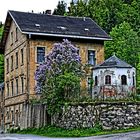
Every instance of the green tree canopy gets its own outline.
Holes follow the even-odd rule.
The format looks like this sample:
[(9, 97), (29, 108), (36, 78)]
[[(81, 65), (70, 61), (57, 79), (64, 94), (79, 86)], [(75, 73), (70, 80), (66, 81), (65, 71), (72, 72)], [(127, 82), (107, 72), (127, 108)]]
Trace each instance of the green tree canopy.
[(119, 25), (114, 27), (110, 33), (111, 38), (112, 36), (113, 41), (109, 41), (105, 43), (105, 57), (107, 58), (109, 57), (115, 52), (117, 56), (123, 60), (124, 60), (133, 66), (137, 69), (137, 84), (140, 79), (139, 74), (138, 74), (140, 70), (139, 68), (140, 62), (140, 45), (139, 47), (140, 42), (140, 38), (137, 33), (131, 27), (129, 23), (125, 22), (123, 22), (123, 23)]
[(140, 26), (140, 1), (138, 0), (87, 0), (78, 0), (76, 4), (72, 1), (70, 5), (68, 15), (75, 16), (86, 16), (90, 17), (94, 20), (108, 33), (111, 31), (113, 27), (120, 24), (124, 21), (128, 22), (134, 30), (135, 31), (139, 32)]
[(59, 1), (56, 9), (54, 9), (53, 15), (64, 15), (66, 12), (66, 3), (63, 1)]

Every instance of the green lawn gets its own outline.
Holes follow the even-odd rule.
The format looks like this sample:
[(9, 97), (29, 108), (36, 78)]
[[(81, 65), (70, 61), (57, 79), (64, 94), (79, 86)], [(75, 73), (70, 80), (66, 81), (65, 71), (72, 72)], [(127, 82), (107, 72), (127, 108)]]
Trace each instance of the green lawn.
[(135, 131), (140, 131), (140, 127), (127, 129), (118, 130), (106, 131), (102, 130), (100, 126), (98, 125), (94, 128), (78, 129), (71, 129), (71, 130), (55, 127), (51, 126), (39, 128), (30, 128), (18, 131), (13, 130), (9, 131), (12, 133), (27, 134), (31, 134), (44, 136), (53, 137), (81, 137), (90, 136), (101, 135), (117, 133), (121, 133)]

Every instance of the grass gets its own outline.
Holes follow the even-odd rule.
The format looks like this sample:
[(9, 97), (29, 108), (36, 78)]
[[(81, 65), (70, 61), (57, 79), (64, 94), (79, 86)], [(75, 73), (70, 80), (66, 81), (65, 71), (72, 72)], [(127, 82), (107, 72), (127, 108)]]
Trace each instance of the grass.
[(108, 131), (102, 130), (100, 126), (98, 125), (97, 125), (93, 128), (77, 129), (65, 129), (57, 127), (51, 126), (39, 128), (31, 128), (20, 130), (10, 130), (11, 133), (27, 134), (31, 134), (43, 136), (54, 137), (80, 137), (91, 136), (104, 135), (108, 134), (121, 133), (135, 131), (140, 131), (140, 126), (136, 128), (123, 129), (119, 130), (112, 130)]

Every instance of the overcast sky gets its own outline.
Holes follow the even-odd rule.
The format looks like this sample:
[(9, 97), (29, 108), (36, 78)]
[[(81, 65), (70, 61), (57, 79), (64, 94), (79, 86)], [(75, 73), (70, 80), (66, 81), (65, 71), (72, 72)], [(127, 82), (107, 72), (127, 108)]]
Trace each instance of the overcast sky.
[[(0, 22), (1, 20), (3, 24), (4, 23), (6, 18), (7, 12), (9, 10), (23, 11), (27, 12), (31, 12), (32, 10), (36, 13), (38, 13), (44, 11), (48, 9), (51, 9), (53, 12), (54, 8), (56, 8), (57, 5), (59, 0), (4, 0), (1, 2), (0, 11)], [(72, 0), (63, 0), (67, 3), (68, 3)]]

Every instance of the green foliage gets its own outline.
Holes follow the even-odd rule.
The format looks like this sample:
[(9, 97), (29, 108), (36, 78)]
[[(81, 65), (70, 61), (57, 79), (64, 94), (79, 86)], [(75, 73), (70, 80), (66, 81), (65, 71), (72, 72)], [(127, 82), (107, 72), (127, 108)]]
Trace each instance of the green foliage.
[(56, 85), (55, 87), (54, 85), (53, 89), (51, 88), (50, 90), (46, 90), (46, 86), (47, 86), (48, 89), (48, 85), (46, 85), (44, 87), (43, 93), (43, 97), (44, 101), (43, 102), (47, 104), (47, 110), (49, 114), (54, 114), (60, 112), (61, 112), (61, 106), (63, 105), (64, 101), (66, 101), (76, 98), (78, 98), (80, 89), (80, 78), (73, 73), (67, 73), (67, 72), (65, 73), (60, 75), (54, 78), (49, 79), (49, 83), (52, 83)]
[(134, 131), (138, 131), (140, 130), (140, 126), (139, 126), (135, 128), (124, 129), (118, 130), (114, 130), (106, 131), (102, 129), (101, 125), (98, 124), (98, 123), (92, 128), (85, 128), (81, 129), (83, 128), (75, 129), (66, 129), (53, 126), (49, 126), (38, 128), (29, 128), (21, 130), (17, 130), (13, 132), (13, 131), (10, 133), (16, 133), (14, 132), (21, 134), (32, 134), (44, 136), (55, 137), (83, 137), (88, 136), (103, 135), (117, 133), (121, 133)]
[(75, 93), (79, 93), (80, 89), (80, 78), (73, 73), (69, 73), (65, 72), (64, 74), (60, 75), (56, 78), (56, 83), (57, 87), (56, 88), (57, 92), (63, 95), (65, 99), (78, 98), (76, 97), (80, 96)]
[(134, 31), (129, 24), (130, 23), (123, 22), (123, 23), (117, 26), (115, 26), (110, 33), (111, 38), (112, 36), (113, 41), (109, 41), (105, 43), (105, 57), (107, 58), (109, 57), (115, 52), (116, 55), (120, 58), (133, 66), (137, 69), (137, 82), (137, 84), (139, 80), (138, 79), (140, 79), (140, 75), (138, 74), (140, 70), (140, 66), (139, 68), (140, 62), (140, 48), (139, 46), (140, 42), (140, 38), (137, 33), (137, 32)]
[(36, 91), (38, 93), (42, 93), (42, 97), (41, 100), (45, 103), (47, 104), (47, 110), (49, 114), (53, 114), (61, 111), (61, 107), (64, 101), (69, 100), (75, 98), (79, 96), (80, 88), (80, 78), (82, 75), (82, 68), (80, 56), (78, 54), (78, 49), (67, 40), (64, 40), (64, 42), (55, 44), (52, 50), (46, 57), (45, 62), (40, 65), (36, 72), (35, 77), (37, 82)]
[(3, 26), (1, 26), (0, 29), (0, 41), (3, 33)]
[(66, 12), (66, 3), (63, 1), (59, 1), (56, 9), (54, 9), (53, 15), (64, 15)]
[(138, 65), (139, 61), (139, 57), (140, 49), (139, 45), (140, 43), (140, 39), (135, 31), (133, 31), (133, 30), (129, 24), (125, 22), (124, 22), (118, 26), (114, 27), (110, 33), (111, 38), (112, 36), (113, 41), (109, 41), (105, 43), (105, 57), (107, 58), (111, 56), (115, 52), (116, 55), (123, 60), (124, 60), (135, 67)]
[[(0, 83), (4, 81), (4, 55), (0, 54)], [(3, 26), (1, 26), (0, 29), (0, 41), (2, 36), (3, 30)]]
[(123, 0), (89, 0), (87, 1), (83, 0), (79, 0), (75, 5), (74, 2), (71, 2), (69, 10), (68, 15), (75, 16), (86, 16), (90, 17), (98, 23), (105, 31), (109, 33), (112, 29), (114, 27), (117, 25), (121, 24), (124, 21), (128, 22), (131, 26), (136, 32), (140, 32), (140, 11), (139, 9), (140, 5), (140, 1), (134, 0), (129, 1)]
[(4, 81), (4, 55), (0, 54), (0, 83)]

